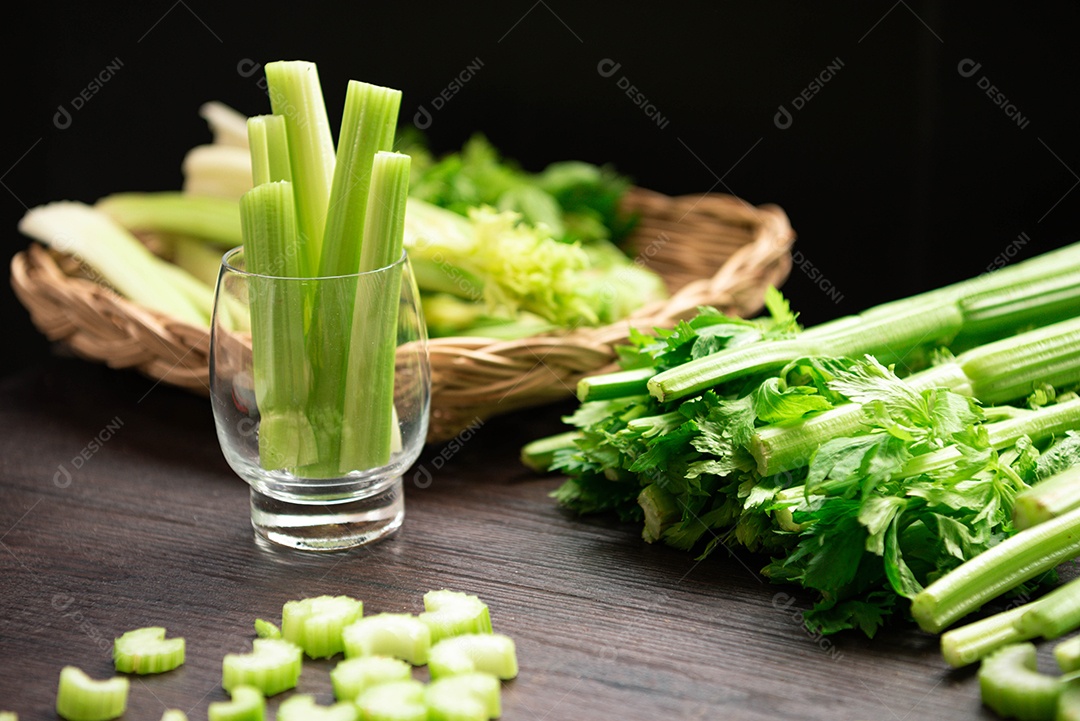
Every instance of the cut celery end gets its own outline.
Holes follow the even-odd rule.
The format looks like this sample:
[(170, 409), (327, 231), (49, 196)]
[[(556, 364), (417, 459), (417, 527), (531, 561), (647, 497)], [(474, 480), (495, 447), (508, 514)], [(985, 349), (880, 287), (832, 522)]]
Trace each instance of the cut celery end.
[(648, 393), (648, 382), (657, 372), (655, 368), (647, 367), (614, 372), (582, 378), (578, 383), (576, 393), (578, 400), (583, 403), (592, 401), (614, 399), (630, 396), (641, 395)]
[[(427, 702), (429, 707), (430, 721), (457, 721), (464, 718), (491, 719), (501, 717), (501, 682), (496, 676), (486, 673), (474, 672), (440, 678), (430, 684), (427, 690)], [(480, 710), (479, 715), (473, 710), (477, 705)]]
[(263, 115), (249, 118), (247, 124), (249, 138), (251, 175), (254, 186), (277, 181), (292, 181), (285, 121), (281, 115)]
[(422, 665), (427, 663), (429, 650), (431, 646), (431, 636), (428, 626), (418, 618), (409, 614), (383, 613), (363, 618), (345, 628), (343, 635), (345, 654), (348, 658), (370, 656), (388, 656), (401, 659), (413, 665)]
[(254, 623), (255, 635), (259, 638), (278, 639), (282, 638), (281, 630), (274, 623), (261, 619), (256, 619)]
[(302, 668), (302, 651), (299, 646), (283, 639), (254, 639), (253, 644), (253, 652), (246, 654), (227, 654), (222, 661), (222, 687), (230, 691), (239, 686), (252, 686), (268, 697), (295, 687), (298, 683)]
[(107, 721), (120, 717), (126, 709), (130, 681), (124, 677), (116, 677), (101, 681), (92, 679), (79, 668), (72, 666), (65, 666), (60, 673), (56, 704), (56, 712), (67, 721)]
[(118, 672), (141, 674), (149, 674), (160, 673), (172, 670), (183, 664), (185, 659), (185, 640), (180, 637), (165, 639), (166, 629), (162, 627), (147, 627), (126, 632), (114, 641), (113, 655), (115, 667)]
[(419, 681), (411, 680), (393, 682), (377, 685), (366, 690), (354, 701), (360, 712), (360, 721), (428, 721), (428, 707), (426, 701), (426, 690), (424, 684)]
[(947, 663), (956, 668), (977, 662), (995, 650), (1004, 646), (1033, 638), (1036, 634), (1026, 633), (1017, 628), (1016, 623), (1027, 610), (1028, 606), (1021, 606), (951, 630), (943, 634), (940, 640), (942, 653)]
[(1080, 466), (1074, 466), (1040, 481), (1031, 487), (1019, 493), (1014, 500), (1013, 509), (1013, 521), (1017, 529), (1022, 530), (1054, 518), (1080, 505)]
[[(178, 709), (167, 709), (163, 714), (160, 721), (188, 721), (187, 715), (182, 711)], [(0, 721), (18, 721), (16, 720), (5, 720), (1, 714), (0, 716)]]
[(1066, 684), (1059, 678), (1037, 672), (1035, 645), (1026, 642), (1006, 646), (992, 653), (983, 660), (978, 675), (981, 695), (983, 703), (1001, 716), (1033, 721), (1053, 718), (1059, 697)]
[(432, 647), (427, 661), (432, 679), (477, 671), (492, 674), (501, 679), (510, 679), (516, 677), (518, 668), (515, 645), (512, 639), (504, 634), (469, 634), (443, 639)]
[(1080, 635), (1078, 635), (1056, 644), (1053, 650), (1054, 656), (1062, 673), (1068, 673), (1080, 671)]
[(283, 638), (301, 647), (307, 655), (313, 658), (327, 658), (344, 651), (343, 630), (361, 618), (363, 611), (362, 601), (346, 596), (331, 596), (327, 595), (288, 602), (283, 605), (281, 634)]
[(231, 700), (211, 703), (208, 708), (208, 721), (265, 721), (266, 703), (265, 698), (258, 688), (243, 685), (233, 688), (230, 693)]
[(1016, 622), (1017, 629), (1033, 636), (1040, 636), (1047, 639), (1055, 639), (1080, 627), (1080, 579), (1075, 579), (1048, 593), (1032, 604)]
[(432, 644), (449, 637), (465, 634), (492, 633), (492, 628), (488, 606), (476, 596), (444, 589), (427, 592), (424, 596), (425, 611), (417, 617), (427, 626), (430, 632)]
[(307, 694), (297, 694), (287, 699), (280, 704), (276, 717), (277, 721), (357, 721), (359, 717), (359, 710), (354, 704), (347, 702), (341, 702), (328, 706), (321, 706), (315, 702), (314, 696)]
[(335, 696), (339, 700), (348, 701), (355, 700), (368, 688), (385, 683), (411, 679), (411, 665), (405, 661), (387, 656), (362, 656), (348, 659), (338, 663), (330, 673)]

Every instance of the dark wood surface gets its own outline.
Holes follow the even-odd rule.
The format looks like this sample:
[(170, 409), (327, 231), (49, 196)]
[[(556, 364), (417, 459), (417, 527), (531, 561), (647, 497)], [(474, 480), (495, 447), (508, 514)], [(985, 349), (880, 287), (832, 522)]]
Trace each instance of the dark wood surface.
[[(973, 672), (950, 672), (940, 657), (935, 638), (905, 625), (868, 640), (853, 634), (817, 639), (804, 632), (797, 615), (808, 599), (793, 590), (768, 584), (754, 571), (765, 562), (744, 553), (716, 554), (700, 564), (687, 554), (640, 542), (637, 529), (609, 519), (577, 519), (564, 514), (547, 496), (560, 479), (537, 477), (517, 464), (521, 442), (559, 429), (559, 406), (491, 420), (458, 445), (429, 447), (419, 463), (431, 473), (430, 485), (406, 475), (406, 522), (397, 536), (362, 549), (326, 555), (279, 551), (257, 545), (248, 522), (247, 488), (227, 467), (218, 446), (207, 400), (145, 379), (73, 359), (60, 358), (0, 382), (0, 708), (18, 711), (23, 721), (52, 719), (58, 670), (73, 663), (99, 679), (111, 674), (111, 639), (126, 629), (157, 624), (187, 639), (187, 663), (175, 672), (133, 680), (126, 720), (157, 720), (165, 707), (181, 708), (193, 719), (205, 718), (208, 703), (227, 698), (219, 686), (222, 655), (249, 649), (254, 618), (278, 619), (285, 600), (321, 594), (349, 594), (364, 600), (366, 611), (418, 612), (424, 591), (446, 587), (477, 594), (489, 603), (494, 625), (517, 641), (521, 675), (504, 688), (505, 719), (954, 719), (991, 717), (980, 705)], [(307, 663), (299, 688), (330, 702), (329, 661)]]

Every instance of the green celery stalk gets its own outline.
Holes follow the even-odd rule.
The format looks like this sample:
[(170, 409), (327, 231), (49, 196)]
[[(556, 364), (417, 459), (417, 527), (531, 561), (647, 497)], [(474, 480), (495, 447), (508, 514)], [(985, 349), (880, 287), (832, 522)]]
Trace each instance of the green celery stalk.
[(930, 584), (915, 596), (911, 605), (911, 613), (922, 629), (931, 632), (938, 632), (977, 608), (1020, 584), (1052, 569), (1061, 563), (1080, 555), (1080, 509), (1075, 509), (1064, 515), (1020, 532), (967, 561)]
[(1074, 466), (1044, 479), (1016, 496), (1013, 506), (1013, 516), (1014, 526), (1020, 530), (1031, 527), (1051, 519), (1080, 506), (1080, 466)]
[(250, 158), (246, 143), (242, 147), (214, 144), (196, 146), (186, 153), (182, 162), (183, 183), (182, 188), (185, 195), (192, 196), (210, 196), (228, 199), (236, 203), (242, 194), (253, 187)]
[[(335, 281), (320, 283), (315, 292), (314, 307), (318, 312), (313, 315), (308, 341), (308, 353), (317, 369), (311, 396), (311, 417), (316, 420), (323, 468), (311, 470), (313, 474), (334, 476), (337, 472), (343, 426), (350, 421), (343, 419), (349, 359), (341, 341), (350, 337), (357, 295), (357, 279), (352, 276), (361, 270), (362, 249), (379, 244), (366, 242), (368, 212), (375, 154), (392, 146), (401, 95), (400, 91), (351, 80), (347, 93), (340, 141), (322, 246), (319, 270), (320, 277), (336, 277)], [(396, 258), (376, 266), (366, 265), (362, 269), (371, 270), (393, 263)]]
[(246, 270), (253, 275), (248, 278), (251, 311), (252, 357), (256, 397), (260, 413), (259, 438), (260, 464), (267, 469), (294, 468), (311, 463), (315, 453), (314, 433), (305, 414), (310, 387), (310, 365), (307, 358), (304, 338), (305, 292), (299, 279), (299, 259), (294, 251), (297, 231), (292, 187), (288, 180), (260, 185), (241, 198)]
[(583, 403), (589, 401), (614, 399), (637, 395), (642, 395), (648, 392), (647, 383), (657, 373), (653, 367), (644, 367), (585, 377), (578, 382), (576, 393), (578, 400)]
[(1049, 592), (1032, 605), (1015, 622), (1016, 629), (1025, 634), (1037, 635), (1047, 639), (1055, 639), (1080, 627), (1080, 579), (1076, 579)]
[(255, 186), (278, 181), (292, 181), (292, 174), (285, 118), (278, 115), (263, 115), (249, 118), (247, 123), (250, 151), (251, 174)]
[(361, 273), (355, 296), (354, 317), (348, 347), (348, 368), (353, 369), (345, 379), (343, 412), (341, 426), (340, 471), (377, 469), (389, 461), (396, 434), (394, 395), (398, 308), (404, 264), (399, 262), (403, 255), (403, 231), (411, 159), (406, 155), (381, 151), (374, 158), (360, 265)]
[(539, 472), (547, 472), (554, 460), (555, 454), (560, 450), (577, 448), (575, 440), (582, 436), (581, 432), (574, 430), (538, 439), (523, 446), (520, 452), (520, 461), (527, 467)]
[(144, 231), (180, 235), (207, 240), (227, 249), (241, 244), (243, 238), (235, 201), (226, 198), (188, 194), (176, 191), (159, 191), (155, 192), (128, 192), (111, 194), (97, 201), (94, 207), (112, 218), (122, 226), (132, 231)]
[(977, 662), (995, 650), (1004, 646), (1028, 640), (1039, 634), (1033, 633), (1026, 633), (1017, 628), (1015, 623), (1028, 609), (1029, 603), (947, 631), (942, 635), (940, 641), (942, 653), (947, 663), (956, 668)]
[(302, 261), (300, 265), (304, 277), (314, 276), (320, 266), (320, 256), (335, 164), (334, 145), (316, 65), (305, 61), (276, 61), (264, 65), (273, 114), (285, 117), (292, 178), (295, 184), (297, 225)]

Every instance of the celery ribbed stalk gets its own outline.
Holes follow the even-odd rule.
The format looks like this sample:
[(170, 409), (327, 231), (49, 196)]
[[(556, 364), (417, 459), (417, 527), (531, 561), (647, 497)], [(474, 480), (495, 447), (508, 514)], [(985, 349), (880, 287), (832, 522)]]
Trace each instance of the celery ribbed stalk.
[(242, 243), (242, 231), (236, 211), (236, 202), (226, 198), (194, 195), (181, 192), (162, 191), (158, 192), (128, 192), (109, 195), (97, 201), (94, 207), (113, 218), (119, 224), (132, 231), (146, 231), (195, 237), (210, 241), (223, 247), (234, 247)]
[(277, 115), (264, 115), (249, 118), (247, 123), (250, 153), (251, 174), (255, 186), (278, 181), (292, 181), (292, 175), (285, 119)]
[(1042, 480), (1030, 488), (1018, 494), (1013, 503), (1013, 519), (1015, 527), (1021, 530), (1049, 520), (1080, 506), (1080, 466), (1074, 466)]
[(362, 273), (358, 282), (349, 344), (348, 367), (353, 370), (347, 376), (344, 391), (344, 411), (342, 416), (340, 465), (343, 472), (376, 468), (388, 463), (395, 435), (394, 402), (394, 381), (397, 343), (397, 317), (403, 270), (403, 234), (410, 166), (410, 156), (379, 151), (374, 160), (360, 264)]
[[(332, 282), (323, 282), (316, 288), (312, 321), (308, 341), (308, 352), (317, 370), (311, 401), (324, 468), (311, 470), (320, 475), (337, 474), (343, 425), (350, 421), (344, 418), (346, 376), (350, 369), (349, 359), (342, 342), (350, 337), (357, 295), (357, 279), (349, 277), (361, 270), (361, 249), (368, 247), (366, 225), (375, 154), (392, 146), (401, 95), (399, 91), (351, 80), (347, 93), (340, 140), (321, 253), (319, 276), (339, 278)], [(369, 270), (391, 264), (396, 257), (388, 263), (363, 268)]]
[(312, 462), (315, 452), (313, 431), (305, 413), (310, 389), (309, 367), (304, 340), (304, 290), (299, 279), (299, 259), (294, 251), (297, 233), (292, 184), (283, 181), (261, 185), (248, 192), (241, 200), (246, 270), (254, 275), (248, 278), (251, 312), (253, 376), (260, 415), (259, 434), (260, 464), (267, 469), (294, 468)]
[(285, 117), (292, 176), (295, 186), (297, 222), (302, 261), (303, 276), (314, 276), (318, 268), (334, 169), (334, 145), (316, 65), (305, 61), (277, 61), (265, 64), (265, 70), (273, 113)]

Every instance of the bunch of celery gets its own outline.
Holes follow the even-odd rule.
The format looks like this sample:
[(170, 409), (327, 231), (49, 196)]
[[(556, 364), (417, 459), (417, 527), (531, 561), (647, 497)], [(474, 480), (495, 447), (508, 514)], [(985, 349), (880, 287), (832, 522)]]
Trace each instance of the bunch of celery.
[(531, 466), (562, 471), (569, 478), (554, 495), (564, 505), (579, 512), (614, 511), (625, 519), (642, 522), (644, 539), (708, 553), (722, 543), (772, 555), (763, 572), (775, 581), (797, 583), (816, 594), (816, 605), (804, 615), (810, 628), (826, 634), (855, 626), (872, 635), (890, 613), (935, 578), (1013, 533), (1011, 510), (1015, 496), (1050, 472), (1043, 458), (1079, 458), (1067, 431), (1080, 428), (1080, 401), (1069, 390), (1080, 378), (1080, 243), (990, 274), (804, 330), (776, 291), (767, 295), (768, 319), (741, 320), (707, 309), (670, 331), (634, 334), (623, 352), (624, 371), (585, 379), (579, 387), (580, 408), (566, 419), (576, 430), (525, 446), (522, 458)]
[[(284, 468), (318, 478), (378, 467), (389, 461), (394, 435), (393, 390), (398, 308), (404, 219), (410, 158), (391, 152), (401, 92), (356, 81), (349, 82), (339, 141), (335, 150), (315, 64), (299, 61), (280, 61), (265, 65), (274, 114), (247, 120), (254, 187), (240, 199), (241, 223), (249, 283), (254, 384), (260, 414), (259, 447), (261, 464), (268, 469)], [(354, 274), (381, 269), (381, 287), (370, 288), (367, 280), (359, 284)], [(323, 279), (317, 283), (283, 282), (271, 277)]]

